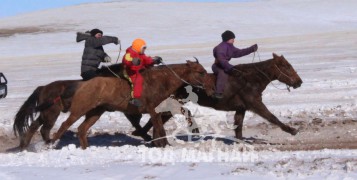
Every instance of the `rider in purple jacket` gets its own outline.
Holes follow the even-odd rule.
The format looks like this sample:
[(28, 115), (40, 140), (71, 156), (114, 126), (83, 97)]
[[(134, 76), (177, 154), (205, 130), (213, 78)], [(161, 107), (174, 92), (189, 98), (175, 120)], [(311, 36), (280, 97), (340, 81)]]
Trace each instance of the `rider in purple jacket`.
[(213, 65), (212, 64), (212, 69), (214, 73), (217, 77), (216, 86), (216, 91), (214, 95), (214, 98), (219, 99), (223, 98), (223, 94), (225, 85), (228, 79), (228, 75), (232, 70), (233, 66), (229, 62), (231, 58), (236, 58), (244, 56), (256, 51), (257, 51), (258, 47), (256, 43), (250, 47), (243, 49), (239, 49), (235, 47), (233, 45), (235, 37), (234, 33), (228, 30), (221, 34), (222, 38), (222, 42), (213, 49), (213, 54), (215, 58), (215, 61)]

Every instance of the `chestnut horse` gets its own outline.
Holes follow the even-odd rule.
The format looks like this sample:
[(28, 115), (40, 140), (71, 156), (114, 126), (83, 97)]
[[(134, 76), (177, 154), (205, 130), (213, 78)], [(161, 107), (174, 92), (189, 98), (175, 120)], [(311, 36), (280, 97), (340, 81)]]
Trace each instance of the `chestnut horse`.
[[(283, 56), (279, 56), (273, 53), (273, 59), (255, 63), (246, 64), (242, 64), (234, 66), (234, 72), (229, 76), (222, 99), (218, 100), (214, 99), (203, 91), (198, 91), (196, 88), (195, 92), (198, 96), (198, 104), (202, 106), (211, 107), (217, 110), (230, 111), (235, 111), (234, 119), (235, 131), (235, 135), (237, 139), (243, 139), (242, 133), (243, 121), (246, 111), (251, 111), (272, 123), (280, 127), (284, 131), (293, 135), (297, 134), (298, 130), (283, 123), (275, 116), (270, 112), (262, 101), (262, 93), (270, 82), (277, 80), (295, 89), (301, 86), (302, 80), (292, 66)], [(134, 131), (133, 134), (137, 135), (148, 132), (152, 126), (151, 121), (149, 121), (141, 131)], [(215, 74), (208, 74), (208, 80), (206, 85), (207, 87), (209, 83), (214, 84), (216, 80)], [(185, 88), (180, 88), (177, 92), (176, 96), (180, 97), (188, 95)], [(162, 117), (164, 122), (168, 120), (172, 117), (171, 113), (167, 113)]]
[(182, 86), (187, 83), (194, 86), (201, 86), (206, 80), (206, 71), (200, 63), (187, 61), (188, 62), (184, 64), (164, 65), (155, 67), (145, 70), (142, 74), (144, 79), (142, 96), (140, 99), (143, 105), (140, 107), (136, 107), (130, 104), (129, 104), (131, 88), (130, 84), (126, 81), (122, 79), (105, 77), (98, 77), (82, 83), (75, 93), (72, 99), (72, 103), (70, 109), (70, 115), (53, 136), (53, 142), (59, 139), (68, 128), (82, 116), (86, 114), (86, 118), (78, 128), (78, 137), (82, 148), (84, 149), (88, 146), (87, 137), (87, 131), (99, 118), (105, 111), (120, 111), (129, 114), (136, 114), (149, 113), (154, 127), (153, 136), (156, 140), (152, 144), (158, 147), (165, 147), (168, 143), (161, 118), (161, 113), (156, 113), (155, 108), (164, 100)]
[[(60, 112), (68, 112), (71, 102), (71, 98), (76, 90), (80, 85), (84, 81), (80, 80), (60, 80), (48, 84), (44, 86), (37, 87), (34, 91), (24, 103), (19, 110), (15, 116), (13, 127), (15, 135), (19, 135), (20, 139), (20, 144), (19, 146), (21, 150), (25, 149), (29, 144), (35, 132), (41, 127), (40, 131), (43, 139), (46, 143), (50, 143), (50, 131), (53, 127), (55, 122), (60, 114)], [(109, 77), (113, 77), (115, 75), (121, 75), (123, 70), (122, 64), (115, 64), (108, 67), (103, 67), (97, 70), (99, 76)], [(38, 113), (40, 113), (35, 121), (34, 116)]]

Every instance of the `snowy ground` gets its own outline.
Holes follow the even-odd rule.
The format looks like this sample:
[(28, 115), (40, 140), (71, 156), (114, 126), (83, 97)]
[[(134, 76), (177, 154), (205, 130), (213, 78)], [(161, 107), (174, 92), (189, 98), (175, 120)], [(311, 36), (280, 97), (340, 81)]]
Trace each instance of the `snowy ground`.
[[(9, 93), (7, 98), (0, 101), (0, 179), (63, 179), (67, 177), (97, 179), (179, 179), (183, 178), (226, 179), (244, 178), (249, 179), (274, 178), (303, 179), (357, 179), (357, 173), (357, 130), (357, 10), (357, 2), (352, 0), (332, 1), (334, 0), (293, 1), (274, 0), (238, 3), (206, 3), (130, 2), (123, 1), (108, 3), (87, 4), (38, 12), (0, 19), (0, 72), (5, 73), (9, 82)], [(235, 45), (242, 48), (258, 42), (261, 60), (270, 59), (272, 52), (284, 55), (297, 71), (304, 82), (300, 88), (287, 92), (282, 84), (275, 82), (264, 91), (264, 101), (269, 109), (282, 121), (300, 129), (300, 134), (291, 136), (252, 113), (247, 113), (243, 133), (246, 138), (261, 140), (250, 145), (235, 144), (228, 140), (234, 133), (225, 124), (232, 125), (233, 112), (220, 112), (205, 108), (198, 107), (201, 113), (197, 117), (200, 127), (218, 126), (222, 130), (220, 139), (207, 138), (202, 141), (193, 143), (184, 138), (175, 141), (170, 139), (172, 146), (162, 149), (145, 147), (141, 139), (130, 135), (133, 129), (121, 113), (105, 113), (89, 132), (89, 142), (92, 146), (84, 151), (76, 147), (78, 142), (73, 132), (68, 132), (57, 149), (48, 149), (37, 134), (27, 152), (6, 152), (19, 144), (12, 131), (13, 118), (19, 108), (37, 86), (64, 79), (79, 79), (80, 63), (83, 43), (75, 43), (75, 32), (88, 30), (95, 27), (102, 29), (105, 34), (118, 36), (121, 40), (124, 50), (133, 39), (139, 37), (146, 39), (149, 45), (148, 55), (161, 55), (167, 63), (177, 63), (197, 56), (209, 72), (212, 61), (212, 47), (220, 42), (220, 35), (224, 30), (229, 29), (235, 32), (238, 40)], [(105, 49), (115, 62), (118, 55), (118, 46), (108, 44)], [(253, 62), (253, 55), (231, 60), (232, 64)], [(177, 125), (173, 120), (165, 126), (168, 134), (175, 132)], [(68, 114), (62, 114), (56, 124), (53, 131), (65, 120)], [(208, 128), (206, 133), (215, 134), (214, 128)], [(78, 124), (74, 124), (70, 130), (75, 132)], [(142, 124), (148, 120), (148, 116), (144, 116)], [(254, 61), (260, 60), (256, 55)]]

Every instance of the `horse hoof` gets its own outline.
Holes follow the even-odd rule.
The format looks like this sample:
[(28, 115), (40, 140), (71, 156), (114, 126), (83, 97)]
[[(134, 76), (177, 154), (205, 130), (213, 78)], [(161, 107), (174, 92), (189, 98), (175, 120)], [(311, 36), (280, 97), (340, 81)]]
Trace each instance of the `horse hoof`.
[(131, 134), (134, 136), (140, 136), (141, 135), (139, 131), (137, 130), (133, 131)]
[(13, 149), (18, 149), (20, 152), (26, 150), (27, 148), (27, 146), (20, 146)]
[(294, 128), (292, 128), (291, 132), (290, 130), (291, 135), (295, 135), (300, 131)]
[(152, 139), (150, 135), (146, 134), (143, 136), (141, 137), (145, 140), (143, 141), (151, 141)]
[(138, 136), (143, 138), (145, 142), (146, 141), (151, 141), (152, 140), (151, 136), (146, 133), (144, 133), (138, 130), (136, 130), (131, 133), (133, 136)]
[[(48, 140), (49, 143), (53, 145), (54, 144), (55, 144), (57, 140), (53, 139)], [(47, 143), (47, 142), (46, 141), (46, 143)]]
[(163, 148), (167, 145), (168, 145), (170, 144), (166, 141), (167, 142), (163, 141), (154, 141), (153, 143), (154, 147), (159, 147)]

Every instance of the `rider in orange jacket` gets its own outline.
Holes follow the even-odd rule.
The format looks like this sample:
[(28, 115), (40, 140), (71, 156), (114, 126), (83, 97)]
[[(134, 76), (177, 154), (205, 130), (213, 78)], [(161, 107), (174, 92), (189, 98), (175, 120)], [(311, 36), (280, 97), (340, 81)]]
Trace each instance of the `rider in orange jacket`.
[(123, 63), (125, 68), (124, 75), (131, 83), (132, 89), (133, 90), (131, 94), (132, 98), (129, 103), (130, 103), (136, 106), (141, 106), (141, 102), (139, 99), (141, 96), (142, 91), (143, 87), (142, 88), (143, 78), (141, 74), (140, 75), (140, 70), (147, 68), (155, 64), (159, 64), (162, 62), (162, 58), (158, 56), (153, 57), (147, 56), (145, 55), (145, 51), (147, 47), (146, 42), (142, 39), (135, 39), (132, 43), (132, 47), (131, 45), (128, 49), (127, 47), (126, 53), (123, 58), (122, 63)]

